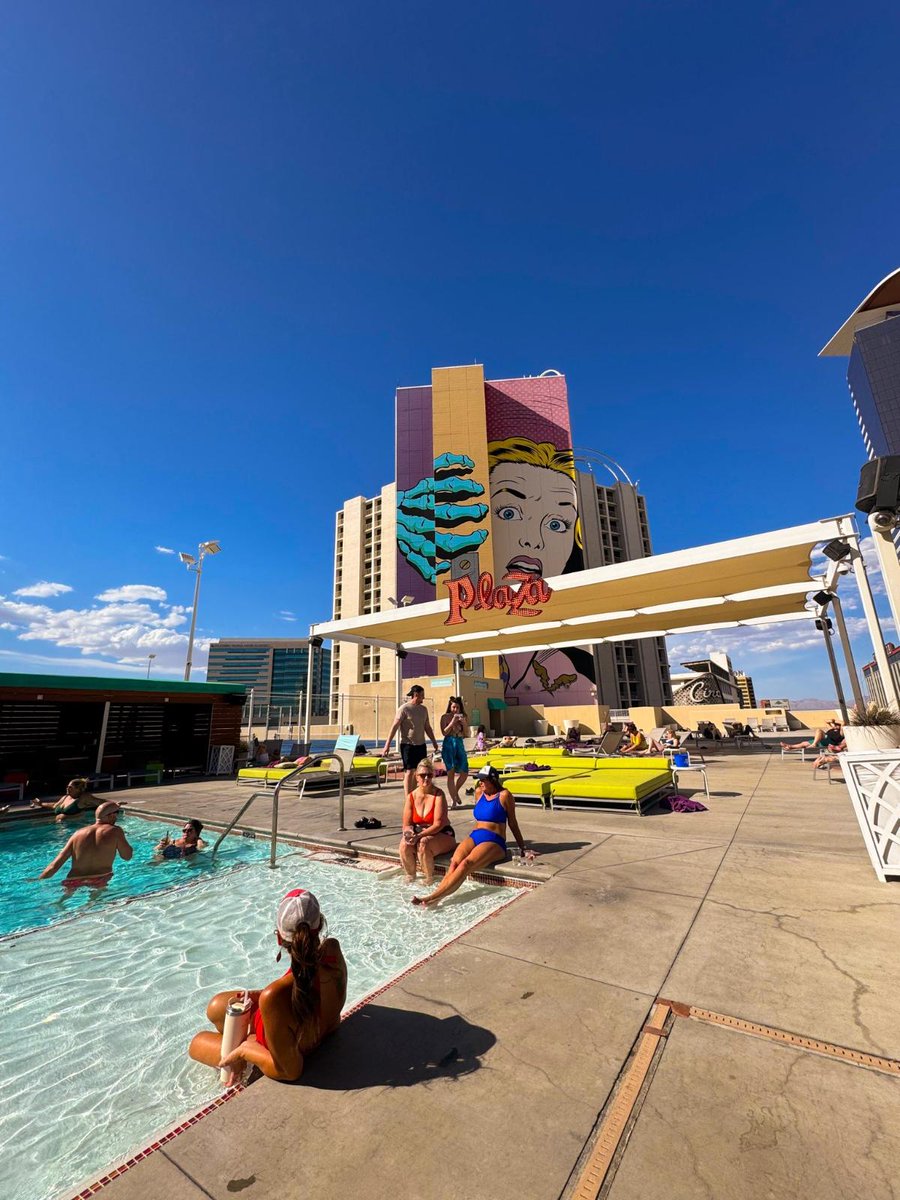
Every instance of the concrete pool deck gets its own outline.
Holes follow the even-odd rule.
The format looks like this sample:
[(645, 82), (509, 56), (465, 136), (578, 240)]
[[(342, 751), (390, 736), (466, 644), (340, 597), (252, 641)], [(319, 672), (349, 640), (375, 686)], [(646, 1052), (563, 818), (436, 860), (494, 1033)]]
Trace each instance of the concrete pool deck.
[[(531, 876), (547, 882), (398, 981), (347, 1020), (310, 1061), (299, 1086), (261, 1080), (105, 1187), (103, 1200), (213, 1200), (325, 1197), (561, 1197), (571, 1192), (573, 1173), (659, 996), (880, 1056), (900, 1060), (900, 888), (876, 881), (843, 782), (813, 781), (810, 765), (758, 751), (709, 758), (710, 810), (699, 814), (519, 811), (523, 834), (542, 854)], [(627, 1140), (600, 1194), (613, 1200), (659, 1200), (863, 1197), (876, 1200), (900, 1195), (900, 1078), (732, 1030), (678, 1018), (657, 1053)], [(379, 791), (349, 791), (345, 833), (338, 832), (336, 796), (283, 796), (281, 832), (364, 851), (397, 849), (402, 788), (393, 784)], [(211, 821), (229, 820), (249, 794), (228, 779), (116, 792), (132, 809)], [(363, 813), (381, 818), (383, 831), (358, 831), (352, 824)], [(262, 829), (269, 811), (262, 800), (247, 823)], [(466, 828), (471, 810), (452, 814), (459, 834)]]

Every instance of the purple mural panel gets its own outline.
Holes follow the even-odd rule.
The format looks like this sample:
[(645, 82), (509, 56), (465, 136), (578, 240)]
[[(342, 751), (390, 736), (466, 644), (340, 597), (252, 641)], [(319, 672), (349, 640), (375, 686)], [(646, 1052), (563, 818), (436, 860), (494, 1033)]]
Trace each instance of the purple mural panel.
[[(433, 475), (432, 390), (430, 386), (397, 388), (396, 397), (395, 475), (398, 492), (413, 488), (422, 480)], [(399, 600), (404, 596), (412, 596), (417, 603), (435, 599), (435, 589), (398, 553), (395, 598)], [(411, 653), (403, 663), (403, 678), (435, 674), (437, 660), (432, 656)]]

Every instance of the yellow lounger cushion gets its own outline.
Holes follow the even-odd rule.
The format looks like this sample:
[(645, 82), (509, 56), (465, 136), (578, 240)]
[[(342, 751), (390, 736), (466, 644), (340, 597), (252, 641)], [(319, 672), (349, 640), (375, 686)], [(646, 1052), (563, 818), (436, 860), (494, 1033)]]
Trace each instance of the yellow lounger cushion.
[(555, 802), (568, 798), (577, 799), (620, 800), (637, 801), (663, 788), (670, 782), (671, 776), (669, 772), (655, 772), (643, 774), (629, 771), (618, 773), (609, 770), (598, 777), (596, 773), (558, 781), (551, 785), (551, 794)]
[(550, 788), (553, 783), (571, 779), (584, 774), (586, 778), (588, 773), (549, 771), (551, 772), (528, 772), (511, 774), (503, 777), (502, 782), (517, 800), (520, 797), (535, 797), (545, 799), (550, 795)]

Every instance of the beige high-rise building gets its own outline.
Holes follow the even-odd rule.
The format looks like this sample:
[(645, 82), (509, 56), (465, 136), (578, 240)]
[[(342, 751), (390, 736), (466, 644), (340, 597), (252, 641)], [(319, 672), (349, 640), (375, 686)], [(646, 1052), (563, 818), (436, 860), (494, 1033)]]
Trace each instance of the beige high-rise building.
[[(347, 501), (336, 515), (333, 614), (335, 620), (391, 609), (400, 598), (389, 599), (396, 577), (396, 485), (391, 483), (384, 486), (378, 495), (370, 499), (359, 496)], [(384, 683), (385, 695), (394, 695), (395, 657), (391, 650), (345, 642), (335, 642), (332, 651), (331, 674), (331, 722), (339, 722), (339, 695), (349, 695), (352, 684)]]
[(752, 677), (738, 670), (735, 674), (735, 680), (741, 695), (740, 703), (742, 708), (756, 708), (756, 703), (755, 692)]

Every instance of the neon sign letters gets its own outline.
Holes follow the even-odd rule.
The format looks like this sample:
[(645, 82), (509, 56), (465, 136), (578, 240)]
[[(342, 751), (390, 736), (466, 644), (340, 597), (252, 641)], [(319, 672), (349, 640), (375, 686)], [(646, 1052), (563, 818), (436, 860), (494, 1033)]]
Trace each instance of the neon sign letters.
[(469, 575), (446, 581), (450, 599), (450, 613), (444, 625), (453, 625), (467, 622), (463, 612), (467, 610), (505, 609), (508, 615), (527, 616), (541, 615), (542, 609), (538, 606), (547, 602), (553, 593), (545, 580), (522, 571), (508, 571), (504, 579), (520, 585), (516, 588), (505, 582), (496, 587), (491, 572), (481, 572), (476, 583)]

